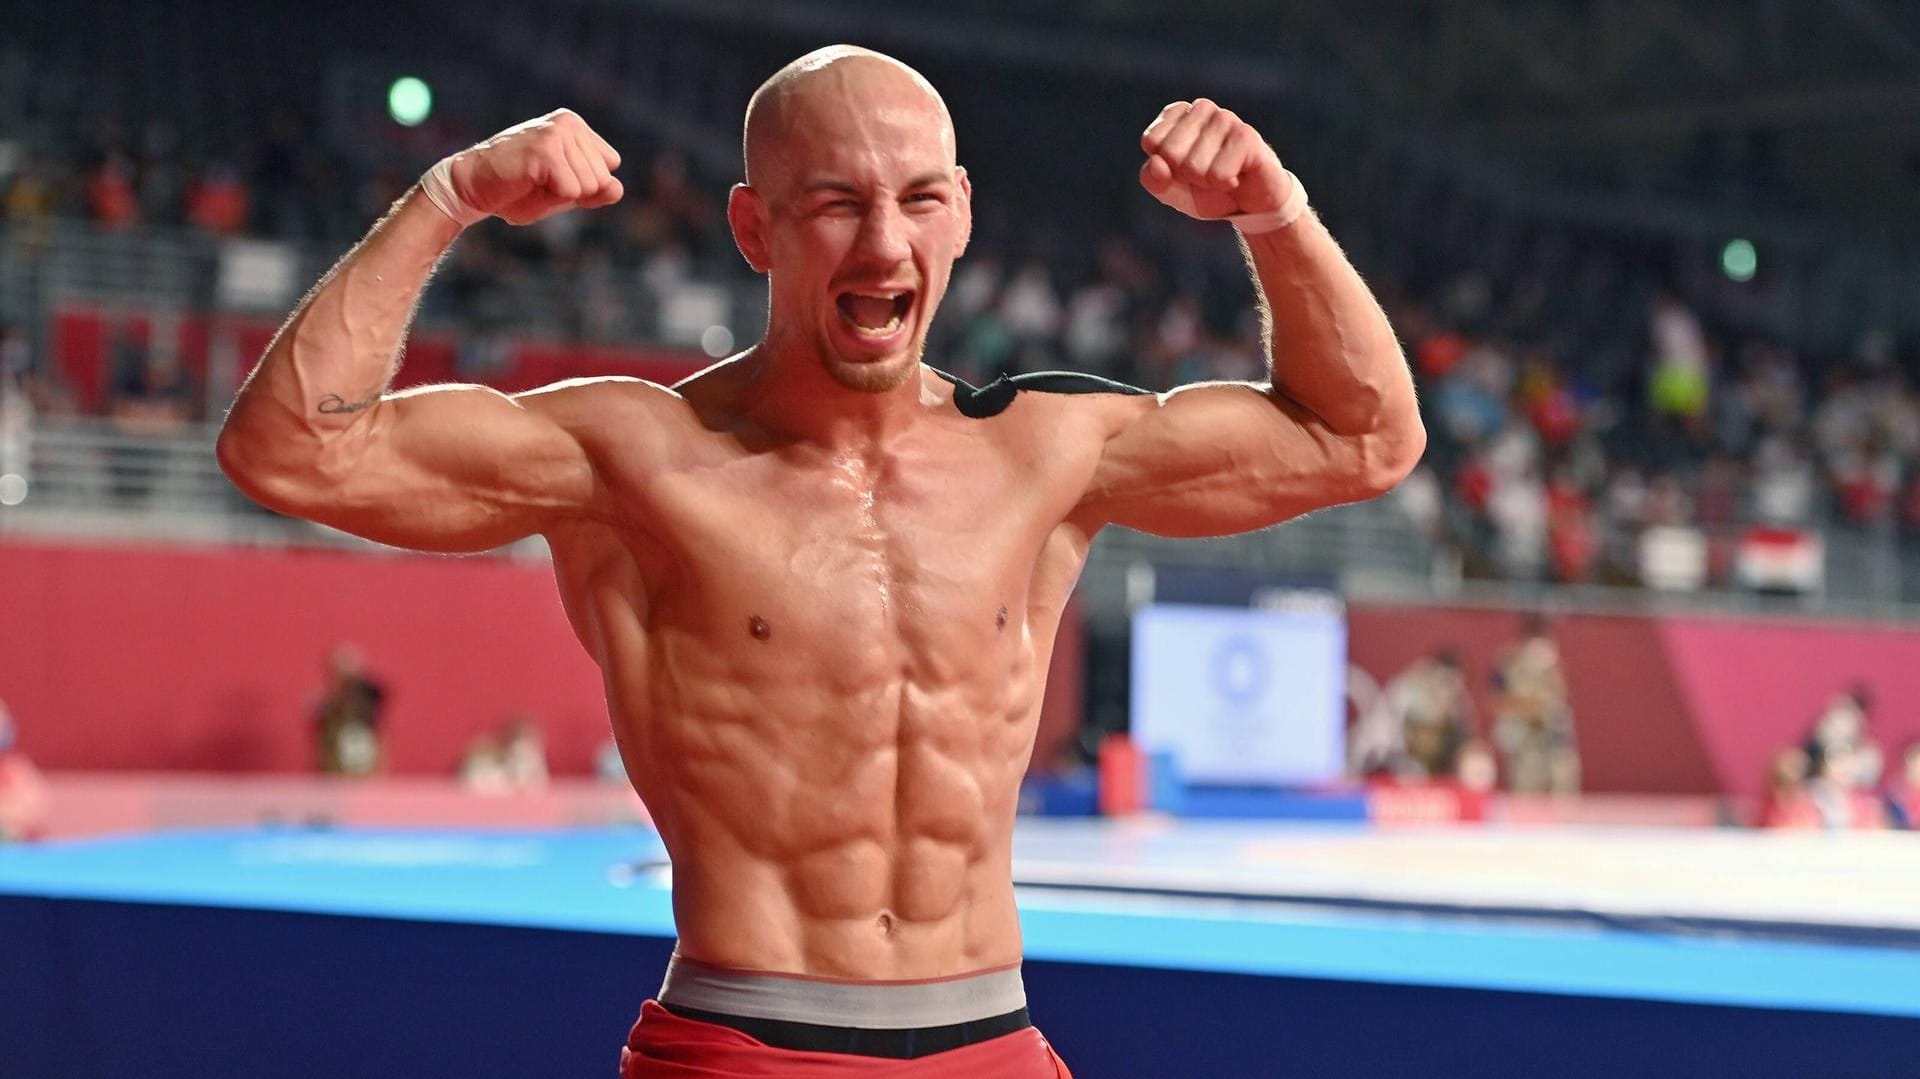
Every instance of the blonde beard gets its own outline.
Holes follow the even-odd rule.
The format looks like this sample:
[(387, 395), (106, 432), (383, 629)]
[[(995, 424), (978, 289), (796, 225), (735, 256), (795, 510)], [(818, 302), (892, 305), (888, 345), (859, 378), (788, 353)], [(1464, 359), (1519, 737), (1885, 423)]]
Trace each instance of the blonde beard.
[(890, 392), (906, 383), (919, 370), (924, 350), (924, 341), (915, 341), (907, 355), (878, 362), (850, 363), (828, 353), (822, 357), (823, 367), (836, 384), (853, 391), (874, 394)]

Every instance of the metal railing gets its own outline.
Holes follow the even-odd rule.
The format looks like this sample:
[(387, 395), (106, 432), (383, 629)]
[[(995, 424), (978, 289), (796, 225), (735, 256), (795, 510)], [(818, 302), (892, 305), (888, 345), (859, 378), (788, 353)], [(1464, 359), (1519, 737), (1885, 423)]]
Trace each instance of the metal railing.
[[(214, 455), (215, 426), (190, 424), (171, 431), (140, 431), (111, 420), (86, 419), (33, 424), (0, 449), (0, 501), (0, 532), (49, 532), (262, 544), (372, 545), (327, 528), (273, 514), (249, 501), (221, 472)], [(1394, 506), (1379, 502), (1327, 510), (1271, 530), (1212, 540), (1169, 540), (1119, 529), (1108, 530), (1096, 544), (1088, 570), (1089, 587), (1099, 605), (1124, 604), (1124, 567), (1141, 560), (1234, 565), (1291, 572), (1366, 575), (1375, 580), (1420, 581), (1428, 571), (1432, 553)]]
[(174, 430), (139, 430), (105, 419), (66, 419), (15, 427), (0, 443), (0, 535), (44, 535), (93, 539), (215, 543), (248, 546), (345, 546), (375, 550), (377, 546), (318, 525), (277, 515), (252, 503), (222, 474), (214, 455), (215, 426), (190, 424)]
[[(1912, 619), (1916, 610), (1900, 596), (1920, 595), (1920, 558), (1900, 558), (1893, 572), (1904, 577), (1904, 588), (1850, 572), (1845, 567), (1864, 561), (1868, 539), (1832, 529), (1828, 534), (1829, 586), (1823, 594), (1800, 596), (1758, 595), (1724, 588), (1682, 593), (1618, 586), (1464, 582), (1436, 571), (1436, 552), (1391, 498), (1321, 511), (1271, 529), (1219, 539), (1167, 539), (1116, 528), (1103, 532), (1092, 549), (1078, 592), (1090, 615), (1109, 624), (1125, 618), (1133, 605), (1128, 576), (1140, 564), (1217, 565), (1333, 579), (1348, 594), (1373, 600), (1599, 611), (1704, 611)], [(209, 543), (258, 547), (321, 546), (385, 553), (388, 549), (319, 525), (278, 515), (253, 504), (228, 481), (215, 460), (213, 425), (191, 425), (169, 432), (130, 430), (109, 420), (64, 420), (27, 425), (0, 423), (0, 534), (115, 540)], [(536, 537), (494, 553), (511, 557), (547, 558), (545, 543)]]

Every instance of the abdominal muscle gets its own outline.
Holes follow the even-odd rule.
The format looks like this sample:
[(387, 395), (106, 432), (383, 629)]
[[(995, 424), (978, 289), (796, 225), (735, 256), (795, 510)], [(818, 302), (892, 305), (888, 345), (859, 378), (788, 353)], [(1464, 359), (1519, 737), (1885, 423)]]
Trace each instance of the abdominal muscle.
[(809, 748), (789, 743), (782, 754), (769, 745), (697, 759), (690, 754), (678, 770), (637, 768), (636, 783), (655, 817), (673, 862), (674, 904), (682, 954), (714, 965), (832, 977), (882, 980), (941, 977), (1019, 961), (1020, 939), (1011, 883), (1010, 842), (1020, 764), (958, 761), (921, 744), (858, 752), (822, 731)]
[[(682, 955), (718, 966), (866, 980), (937, 978), (1013, 963), (1020, 959), (1020, 936), (1011, 880), (1011, 837), (1018, 792), (1037, 722), (1039, 688), (1030, 661), (1004, 667), (983, 654), (889, 679), (864, 678), (845, 663), (786, 662), (772, 649), (724, 649), (656, 627), (648, 646), (650, 678), (609, 680), (628, 769), (672, 857), (675, 911)], [(647, 703), (636, 710), (620, 706), (637, 696)]]

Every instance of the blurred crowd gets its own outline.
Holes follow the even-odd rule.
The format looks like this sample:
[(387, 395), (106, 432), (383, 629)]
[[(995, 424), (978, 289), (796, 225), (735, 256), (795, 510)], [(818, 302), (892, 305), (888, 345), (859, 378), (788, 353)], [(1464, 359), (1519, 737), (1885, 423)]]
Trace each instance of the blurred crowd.
[[(207, 233), (335, 243), (356, 241), (417, 179), (399, 164), (405, 153), (367, 155), (365, 147), (339, 148), (299, 109), (281, 103), (252, 132), (220, 131), (217, 142), (190, 141), (163, 118), (136, 124), (113, 119), (97, 120), (48, 147), (0, 141), (1, 213), (27, 232), (58, 219), (84, 220), (106, 233), (144, 226), (192, 229)], [(710, 185), (694, 186), (678, 153), (642, 150), (622, 168), (630, 196), (611, 214), (583, 215), (530, 232), (534, 239), (515, 248), (515, 255), (533, 263), (576, 249), (582, 236), (635, 263), (663, 250), (704, 251), (715, 229), (723, 227)], [(436, 129), (435, 139), (462, 138), (462, 134)]]
[[(164, 119), (137, 125), (101, 120), (57, 146), (31, 148), (0, 141), (0, 222), (23, 237), (43, 236), (58, 219), (82, 221), (107, 234), (149, 226), (217, 237), (244, 236), (299, 242), (336, 252), (357, 240), (417, 178), (397, 164), (407, 153), (371, 156), (334, 147), (304, 113), (284, 105), (274, 109), (256, 133), (226, 132), (217, 146), (191, 145)], [(681, 154), (634, 146), (622, 171), (629, 195), (619, 204), (600, 212), (559, 215), (522, 230), (493, 224), (468, 233), (443, 269), (440, 301), (477, 333), (525, 324), (532, 315), (514, 284), (535, 277), (549, 283), (538, 294), (566, 308), (537, 315), (554, 319), (573, 336), (594, 340), (626, 340), (649, 332), (632, 297), (620, 294), (635, 284), (657, 294), (695, 275), (721, 275), (733, 258), (719, 199), (725, 186), (694, 180)]]
[[(1431, 437), (1428, 457), (1395, 500), (1468, 577), (1646, 584), (1646, 539), (1655, 530), (1701, 547), (1697, 585), (1730, 580), (1736, 543), (1747, 527), (1846, 528), (1920, 540), (1920, 407), (1909, 344), (1866, 332), (1848, 356), (1808, 352), (1782, 340), (1731, 332), (1667, 286), (1665, 270), (1606, 254), (1570, 255), (1577, 242), (1544, 225), (1507, 244), (1475, 225), (1449, 256), (1450, 226), (1436, 225), (1419, 258), (1362, 267), (1389, 310), (1416, 370)], [(977, 383), (1002, 373), (1065, 367), (1159, 389), (1197, 380), (1262, 377), (1258, 321), (1237, 255), (1220, 235), (1168, 224), (1066, 242), (985, 226), (956, 272), (928, 350), (929, 360)], [(107, 232), (145, 224), (345, 246), (407, 188), (412, 176), (335, 153), (298, 110), (274, 109), (256, 134), (211, 147), (188, 145), (165, 123), (96, 123), (65, 146), (0, 156), (3, 227), (28, 234), (54, 216), (82, 219)], [(655, 330), (653, 299), (703, 281), (741, 282), (748, 274), (732, 251), (722, 207), (725, 178), (695, 175), (673, 150), (636, 148), (627, 158), (628, 198), (609, 211), (564, 214), (522, 230), (492, 224), (473, 231), (455, 248), (432, 299), (463, 328), (462, 371), (484, 381), (492, 352), (544, 304), (572, 336), (589, 341), (641, 338)], [(198, 398), (170, 358), (127, 343), (117, 349), (112, 412), (126, 424), (161, 430), (194, 416)], [(1349, 231), (1359, 184), (1329, 188)], [(1570, 313), (1598, 307), (1607, 340), (1580, 340), (1593, 321)], [(62, 391), (43, 370), (34, 389), (57, 412)]]
[[(309, 710), (315, 762), (319, 774), (364, 779), (387, 773), (385, 710), (388, 693), (387, 684), (371, 670), (360, 648), (348, 641), (333, 645), (325, 657), (323, 682)], [(454, 771), (462, 787), (475, 794), (492, 796), (544, 791), (549, 785), (550, 773), (546, 745), (538, 718), (530, 712), (516, 711), (497, 724), (477, 731), (468, 743)], [(606, 782), (624, 785), (628, 779), (616, 745), (610, 739), (594, 754), (593, 775)]]
[(1891, 762), (1871, 731), (1872, 694), (1865, 686), (1857, 686), (1834, 696), (1816, 719), (1803, 743), (1778, 752), (1770, 768), (1760, 824), (1767, 828), (1847, 830), (1920, 829), (1920, 741), (1912, 742)]
[[(1580, 763), (1572, 711), (1558, 648), (1546, 619), (1535, 616), (1486, 672), (1494, 713), (1484, 722), (1476, 707), (1472, 673), (1457, 648), (1441, 647), (1417, 659), (1382, 683), (1357, 665), (1349, 669), (1348, 773), (1375, 785), (1449, 788), (1470, 799), (1498, 790), (1513, 794), (1569, 796), (1581, 792)], [(1750, 813), (1727, 808), (1727, 819), (1773, 829), (1872, 830), (1920, 830), (1920, 739), (1890, 757), (1872, 734), (1873, 695), (1863, 684), (1835, 694), (1809, 725), (1805, 738), (1773, 756), (1762, 800)]]
[(1482, 727), (1466, 666), (1458, 650), (1443, 647), (1415, 661), (1382, 684), (1356, 665), (1349, 670), (1349, 703), (1352, 720), (1348, 741), (1349, 774), (1380, 784), (1450, 784), (1482, 794), (1497, 787), (1513, 794), (1573, 796), (1581, 791), (1580, 763), (1569, 696), (1558, 647), (1547, 620), (1531, 617), (1519, 638), (1502, 651), (1488, 674), (1495, 701), (1491, 724)]
[(16, 743), (17, 729), (4, 702), (0, 700), (0, 844), (37, 839), (44, 835), (48, 825), (50, 808), (47, 784), (32, 761)]
[(1658, 293), (1645, 311), (1645, 360), (1607, 391), (1536, 344), (1463, 331), (1421, 309), (1400, 322), (1423, 388), (1432, 449), (1400, 501), (1430, 535), (1463, 551), (1473, 576), (1626, 584), (1642, 580), (1645, 561), (1640, 541), (1651, 528), (1690, 530), (1705, 543), (1705, 577), (1727, 582), (1742, 529), (1755, 526), (1792, 530), (1838, 527), (1920, 538), (1920, 404), (1908, 367), (1888, 337), (1868, 334), (1850, 357), (1806, 357), (1782, 342), (1714, 334), (1690, 307), (1670, 293)]

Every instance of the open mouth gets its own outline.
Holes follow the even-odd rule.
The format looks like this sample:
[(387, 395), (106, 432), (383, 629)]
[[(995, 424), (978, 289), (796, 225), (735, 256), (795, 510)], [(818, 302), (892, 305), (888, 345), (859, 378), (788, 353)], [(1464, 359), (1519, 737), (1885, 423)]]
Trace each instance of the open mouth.
[(849, 290), (836, 296), (836, 303), (841, 319), (855, 332), (866, 337), (883, 338), (892, 335), (901, 327), (902, 321), (911, 309), (915, 294), (912, 290)]

